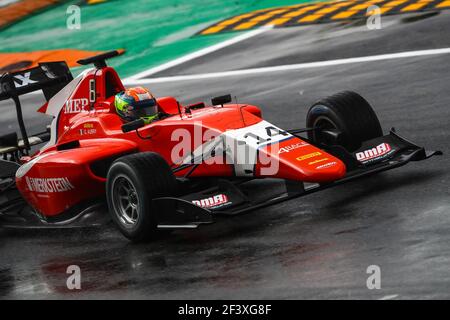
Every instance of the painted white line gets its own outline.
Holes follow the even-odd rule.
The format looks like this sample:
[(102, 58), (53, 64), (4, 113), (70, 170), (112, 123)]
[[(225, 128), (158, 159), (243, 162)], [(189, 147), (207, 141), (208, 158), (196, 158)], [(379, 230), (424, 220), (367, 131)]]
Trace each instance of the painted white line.
[(392, 294), (394, 295), (387, 295), (380, 298), (377, 300), (389, 300), (397, 298), (400, 295), (396, 294)]
[(443, 48), (439, 49), (421, 50), (370, 56), (331, 60), (297, 64), (247, 69), (221, 72), (177, 76), (173, 76), (156, 78), (140, 79), (129, 81), (125, 81), (125, 85), (142, 85), (146, 84), (196, 80), (218, 78), (266, 73), (314, 68), (349, 64), (358, 63), (397, 59), (425, 56), (433, 55), (446, 54), (450, 54), (450, 48)]
[(226, 47), (248, 39), (267, 31), (274, 28), (271, 26), (265, 26), (249, 32), (240, 35), (228, 40), (206, 48), (200, 50), (184, 56), (161, 65), (139, 73), (124, 80), (129, 81), (140, 79), (159, 72), (181, 64), (216, 51), (217, 51)]

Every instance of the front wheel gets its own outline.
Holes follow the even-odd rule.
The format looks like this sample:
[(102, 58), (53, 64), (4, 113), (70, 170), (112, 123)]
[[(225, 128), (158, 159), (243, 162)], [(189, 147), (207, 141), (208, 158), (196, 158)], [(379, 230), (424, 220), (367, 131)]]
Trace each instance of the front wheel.
[(106, 191), (108, 206), (112, 219), (124, 236), (131, 240), (136, 242), (149, 240), (155, 238), (158, 234), (155, 208), (152, 204), (152, 199), (164, 196), (171, 196), (175, 194), (177, 186), (177, 181), (172, 171), (167, 163), (159, 154), (150, 152), (128, 155), (120, 158), (114, 162), (109, 170), (107, 178)]
[(344, 146), (349, 151), (354, 151), (358, 149), (363, 142), (383, 135), (380, 123), (375, 113), (370, 105), (363, 97), (356, 93), (351, 91), (345, 91), (333, 95), (323, 99), (314, 104), (309, 110), (307, 115), (306, 126), (309, 128), (317, 128), (317, 130), (308, 132), (308, 138), (317, 144), (336, 144)]

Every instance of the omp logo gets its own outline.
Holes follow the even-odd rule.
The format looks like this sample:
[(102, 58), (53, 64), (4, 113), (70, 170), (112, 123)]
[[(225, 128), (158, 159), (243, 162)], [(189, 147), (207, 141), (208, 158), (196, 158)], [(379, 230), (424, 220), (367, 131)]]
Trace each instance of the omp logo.
[(215, 196), (200, 200), (193, 200), (192, 203), (200, 207), (205, 208), (211, 208), (220, 206), (225, 204), (228, 203), (228, 197), (224, 194), (218, 194), (220, 195), (215, 195)]
[(366, 161), (383, 156), (390, 152), (392, 150), (389, 144), (385, 143), (381, 143), (381, 144), (371, 149), (366, 150), (361, 152), (357, 152), (356, 155), (357, 160), (361, 161), (362, 162)]
[(59, 178), (32, 178), (26, 177), (25, 179), (30, 192), (49, 193), (54, 193), (70, 191), (76, 188), (72, 185), (67, 177)]
[(280, 148), (278, 154), (286, 153), (290, 153), (289, 152), (305, 146), (310, 145), (307, 143), (302, 141), (302, 142), (297, 143), (292, 145)]
[(319, 156), (323, 153), (319, 152), (315, 152), (313, 153), (307, 154), (296, 158), (296, 160), (301, 161), (312, 158), (318, 156)]
[(88, 111), (84, 108), (89, 105), (89, 100), (85, 98), (80, 98), (82, 99), (72, 99), (68, 100), (65, 104), (64, 111), (67, 114), (74, 114), (83, 112), (87, 112)]
[(319, 169), (317, 170), (328, 168), (336, 165), (337, 163), (338, 162), (333, 162), (335, 161), (331, 162), (321, 165), (317, 166), (316, 169)]
[(29, 85), (30, 84), (36, 83), (38, 82), (30, 79), (31, 75), (31, 72), (27, 72), (22, 75), (18, 75), (14, 76), (15, 79), (20, 81), (21, 82), (19, 85), (19, 83), (15, 81), (14, 83), (16, 88), (18, 88)]

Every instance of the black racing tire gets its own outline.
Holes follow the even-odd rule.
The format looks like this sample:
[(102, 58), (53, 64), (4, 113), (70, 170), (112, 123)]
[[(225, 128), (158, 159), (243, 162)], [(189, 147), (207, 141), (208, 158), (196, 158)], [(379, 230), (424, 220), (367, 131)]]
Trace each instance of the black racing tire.
[(176, 194), (178, 183), (171, 169), (167, 163), (159, 154), (151, 152), (145, 152), (143, 153), (133, 154), (124, 156), (114, 161), (109, 170), (107, 176), (106, 191), (107, 200), (110, 214), (115, 224), (125, 237), (134, 242), (141, 242), (151, 240), (156, 238), (162, 234), (157, 228), (156, 213), (151, 200), (157, 197), (172, 196)]
[[(383, 135), (380, 123), (374, 111), (370, 105), (363, 97), (356, 93), (351, 91), (343, 91), (322, 99), (314, 104), (309, 110), (306, 119), (306, 125), (308, 128), (337, 129), (342, 133), (339, 143), (349, 151), (354, 151), (358, 149), (363, 142)], [(325, 143), (321, 140), (320, 130), (308, 131), (308, 138), (317, 144)]]

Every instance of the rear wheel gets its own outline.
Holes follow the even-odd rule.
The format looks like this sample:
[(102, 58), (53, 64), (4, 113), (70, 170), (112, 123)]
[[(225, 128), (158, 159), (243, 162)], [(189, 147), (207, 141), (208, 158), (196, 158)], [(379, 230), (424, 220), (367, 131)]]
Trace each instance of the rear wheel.
[(333, 95), (323, 99), (314, 104), (309, 110), (307, 115), (306, 126), (309, 128), (316, 128), (320, 129), (308, 132), (308, 138), (317, 144), (336, 144), (344, 146), (349, 151), (353, 151), (359, 148), (363, 142), (383, 135), (380, 123), (375, 113), (370, 105), (363, 97), (356, 93), (351, 91), (345, 91)]
[(121, 232), (129, 239), (136, 242), (149, 240), (154, 238), (160, 234), (157, 229), (157, 222), (155, 209), (152, 204), (152, 199), (164, 196), (171, 196), (176, 193), (177, 185), (176, 179), (166, 161), (158, 154), (150, 152), (128, 155), (120, 158), (113, 163), (108, 173), (106, 191), (109, 210), (113, 220)]

